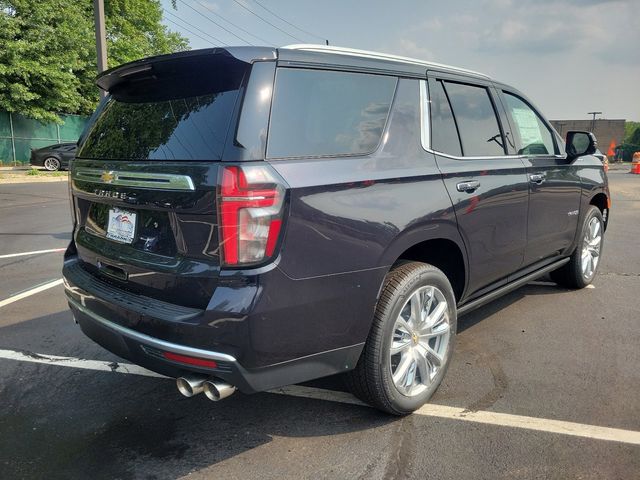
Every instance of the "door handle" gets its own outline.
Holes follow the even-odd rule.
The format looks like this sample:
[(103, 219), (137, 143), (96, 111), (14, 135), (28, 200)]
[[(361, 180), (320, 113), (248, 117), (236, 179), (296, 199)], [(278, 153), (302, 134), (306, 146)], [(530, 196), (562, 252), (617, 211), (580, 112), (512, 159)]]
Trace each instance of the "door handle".
[(547, 176), (543, 173), (538, 173), (540, 174), (531, 174), (530, 173), (529, 178), (532, 183), (540, 184), (544, 182), (546, 177)]
[(479, 188), (480, 186), (480, 182), (475, 180), (469, 180), (471, 181), (466, 181), (458, 183), (457, 183), (456, 187), (459, 192), (472, 192)]

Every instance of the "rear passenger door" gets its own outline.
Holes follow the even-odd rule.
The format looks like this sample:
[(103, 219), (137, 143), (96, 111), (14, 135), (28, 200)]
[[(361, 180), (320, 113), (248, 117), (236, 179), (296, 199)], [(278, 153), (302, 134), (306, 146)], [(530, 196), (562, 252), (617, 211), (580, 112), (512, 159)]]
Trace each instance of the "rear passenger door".
[(554, 134), (550, 126), (528, 101), (516, 93), (502, 89), (500, 94), (512, 127), (518, 155), (522, 155), (527, 169), (530, 193), (527, 244), (524, 262), (525, 266), (562, 254), (573, 244), (578, 223), (581, 191), (581, 184), (574, 165), (561, 154)]
[(520, 268), (522, 264), (526, 243), (528, 196), (528, 180), (523, 162), (505, 143), (505, 133), (499, 120), (494, 95), (490, 84), (475, 79), (471, 80), (447, 76), (430, 76), (428, 82), (430, 119), (429, 144), (426, 148), (434, 152), (448, 192), (455, 210), (459, 229), (466, 243), (469, 262), (469, 283), (466, 294), (471, 294), (496, 281), (506, 282), (506, 277)]

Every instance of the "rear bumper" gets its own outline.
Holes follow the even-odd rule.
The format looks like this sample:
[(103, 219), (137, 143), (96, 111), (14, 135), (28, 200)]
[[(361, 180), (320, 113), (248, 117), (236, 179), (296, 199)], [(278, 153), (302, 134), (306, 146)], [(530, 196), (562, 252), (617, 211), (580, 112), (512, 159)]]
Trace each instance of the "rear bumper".
[[(68, 296), (70, 307), (84, 334), (111, 352), (136, 364), (158, 373), (171, 377), (177, 377), (189, 373), (197, 373), (222, 379), (235, 386), (244, 393), (254, 393), (337, 373), (341, 370), (344, 361), (352, 365), (356, 364), (362, 350), (363, 344), (338, 349), (253, 371), (246, 370), (231, 355), (194, 348), (161, 340), (118, 325), (96, 314)], [(192, 366), (186, 367), (181, 364), (173, 362), (162, 357), (162, 352), (169, 352), (216, 361), (218, 368), (203, 368)]]
[(40, 155), (38, 155), (33, 151), (31, 151), (30, 160), (30, 164), (34, 166), (44, 166), (44, 156)]
[[(304, 318), (288, 318), (285, 298), (282, 293), (282, 285), (275, 284), (284, 302), (276, 308), (266, 309), (259, 296), (248, 299), (253, 309), (244, 313), (237, 319), (230, 318), (233, 313), (181, 307), (127, 292), (85, 272), (74, 257), (65, 262), (63, 272), (66, 296), (75, 319), (87, 336), (111, 352), (134, 363), (166, 376), (177, 377), (191, 372), (222, 379), (245, 393), (252, 393), (343, 372), (355, 366), (362, 350), (370, 318), (363, 318), (362, 332), (356, 338), (353, 333), (358, 325), (346, 323), (345, 330), (354, 341), (345, 346), (344, 339), (336, 340), (338, 332), (325, 331), (322, 338), (318, 332), (309, 331), (314, 324), (305, 324)], [(278, 362), (256, 365), (251, 362), (273, 358), (273, 355), (264, 355), (264, 349), (274, 343), (274, 338), (282, 340), (286, 337), (289, 341), (289, 351), (273, 349), (286, 359)], [(216, 368), (187, 365), (165, 358), (164, 352), (216, 361)], [(237, 296), (243, 292), (242, 288), (230, 289), (230, 297), (237, 303)], [(267, 337), (264, 329), (266, 321), (271, 328)], [(291, 330), (292, 322), (297, 324), (296, 331)], [(315, 352), (307, 353), (306, 348), (315, 348)], [(266, 291), (269, 302), (274, 297)], [(344, 312), (345, 305), (337, 305)], [(339, 289), (345, 289), (337, 281)], [(331, 322), (325, 318), (325, 326)], [(258, 321), (260, 326), (251, 326)], [(334, 348), (325, 348), (333, 343)]]

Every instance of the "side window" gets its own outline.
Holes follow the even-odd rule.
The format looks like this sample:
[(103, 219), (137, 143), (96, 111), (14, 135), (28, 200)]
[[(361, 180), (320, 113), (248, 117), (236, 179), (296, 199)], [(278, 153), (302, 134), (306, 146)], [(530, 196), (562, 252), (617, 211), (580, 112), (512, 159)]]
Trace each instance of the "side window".
[(508, 110), (515, 124), (516, 135), (518, 142), (518, 153), (525, 155), (553, 155), (556, 151), (551, 130), (544, 123), (536, 112), (526, 103), (518, 97), (507, 92), (504, 92)]
[(267, 156), (271, 158), (303, 157), (368, 154), (375, 150), (380, 141), (393, 98), (397, 77), (356, 73), (290, 68), (279, 68), (277, 72), (268, 138)]
[(441, 81), (429, 80), (430, 106), (431, 130), (431, 147), (436, 151), (456, 156), (461, 156), (462, 154), (458, 133), (452, 111)]
[(504, 145), (502, 135), (496, 115), (488, 90), (483, 87), (449, 82), (445, 82), (446, 92), (450, 101), (460, 134), (463, 152), (464, 156), (501, 156), (505, 155)]

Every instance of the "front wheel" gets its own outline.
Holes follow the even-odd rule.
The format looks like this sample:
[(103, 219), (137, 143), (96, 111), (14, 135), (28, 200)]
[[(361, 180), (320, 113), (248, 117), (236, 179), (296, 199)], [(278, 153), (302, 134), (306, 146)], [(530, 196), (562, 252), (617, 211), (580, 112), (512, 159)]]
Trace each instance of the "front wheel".
[(433, 266), (417, 262), (406, 262), (391, 270), (387, 276), (377, 305), (371, 330), (361, 356), (355, 369), (347, 374), (347, 382), (352, 392), (362, 400), (383, 411), (397, 415), (404, 415), (412, 412), (428, 401), (442, 381), (451, 359), (457, 324), (455, 296), (449, 281), (442, 271)]
[(596, 206), (590, 206), (586, 213), (585, 218), (579, 236), (578, 244), (568, 263), (557, 270), (551, 272), (551, 278), (560, 285), (570, 288), (578, 289), (583, 288), (590, 284), (594, 278), (599, 264), (602, 251), (604, 228), (604, 222), (602, 214)]

